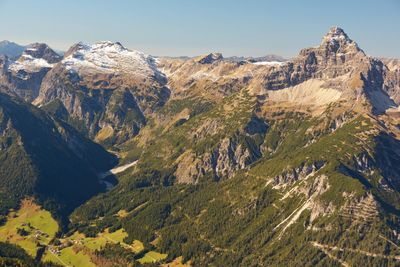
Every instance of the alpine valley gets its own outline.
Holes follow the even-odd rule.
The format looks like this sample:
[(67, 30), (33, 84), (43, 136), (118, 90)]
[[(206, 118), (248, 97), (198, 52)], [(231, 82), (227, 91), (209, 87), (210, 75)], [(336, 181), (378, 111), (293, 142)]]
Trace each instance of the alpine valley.
[(332, 27), (316, 47), (302, 49), (297, 56), (289, 60), (273, 55), (260, 58), (224, 57), (218, 52), (191, 58), (155, 57), (128, 49), (118, 42), (78, 43), (61, 55), (42, 43), (20, 46), (11, 42), (1, 42), (0, 73), (0, 266), (176, 266), (400, 266), (400, 61), (396, 59), (375, 58), (368, 55), (340, 27)]

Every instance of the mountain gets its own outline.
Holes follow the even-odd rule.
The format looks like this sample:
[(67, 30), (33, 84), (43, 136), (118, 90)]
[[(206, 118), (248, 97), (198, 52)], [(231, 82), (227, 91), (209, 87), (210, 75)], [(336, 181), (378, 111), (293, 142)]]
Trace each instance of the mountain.
[[(301, 50), (298, 56), (287, 62), (276, 64), (262, 64), (233, 62), (210, 56), (185, 60), (160, 57), (157, 67), (166, 75), (171, 93), (169, 99), (164, 105), (147, 116), (149, 121), (134, 138), (117, 146), (124, 162), (138, 161), (134, 169), (129, 169), (118, 176), (119, 184), (107, 194), (93, 198), (74, 212), (72, 218), (82, 231), (89, 231), (85, 226), (99, 218), (114, 218), (123, 210), (125, 215), (117, 220), (128, 233), (127, 241), (138, 239), (151, 247), (150, 242), (157, 240), (156, 248), (168, 254), (168, 261), (180, 256), (198, 266), (224, 266), (341, 265), (397, 265), (398, 257), (400, 156), (398, 104), (398, 77), (379, 60), (368, 56), (341, 28), (334, 27), (323, 37), (319, 46)], [(103, 231), (101, 227), (91, 227), (90, 231)]]
[[(0, 173), (10, 173), (4, 184), (9, 192), (20, 192), (13, 200), (29, 195), (38, 196), (45, 208), (52, 207), (48, 202), (66, 204), (71, 212), (68, 228), (49, 247), (65, 259), (65, 255), (99, 265), (116, 266), (132, 266), (150, 261), (156, 264), (182, 264), (192, 266), (399, 266), (400, 244), (400, 78), (397, 61), (374, 58), (368, 55), (340, 27), (331, 27), (316, 47), (302, 49), (297, 56), (289, 60), (267, 58), (242, 60), (227, 59), (215, 52), (192, 58), (153, 57), (127, 49), (119, 43), (101, 42), (90, 45), (79, 43), (71, 47), (62, 60), (55, 62), (40, 83), (39, 95), (33, 102), (37, 107), (1, 94), (3, 140)], [(107, 191), (100, 194), (101, 188), (94, 174), (110, 169), (112, 157), (81, 134), (105, 146), (119, 157), (119, 166), (100, 176), (113, 174), (118, 183)], [(60, 187), (51, 183), (55, 176)], [(99, 240), (107, 245), (97, 247)]]
[(0, 183), (0, 210), (3, 215), (11, 207), (15, 208), (21, 199), (27, 196), (34, 196), (48, 209), (52, 211), (58, 217), (64, 217), (76, 207), (92, 196), (103, 190), (103, 186), (98, 181), (97, 174), (115, 164), (115, 159), (100, 146), (83, 137), (69, 125), (53, 119), (44, 112), (29, 104), (0, 93), (0, 170), (1, 174)]
[(25, 47), (17, 44), (16, 43), (5, 40), (0, 42), (0, 55), (3, 55), (11, 58), (15, 58), (19, 57), (22, 53), (24, 51)]
[(211, 64), (215, 62), (219, 61), (223, 59), (223, 57), (221, 53), (211, 53), (209, 54), (200, 56), (195, 58), (195, 62), (196, 61), (201, 64)]
[(237, 62), (247, 61), (250, 62), (254, 63), (255, 62), (284, 62), (288, 60), (286, 58), (276, 55), (271, 55), (268, 55), (260, 57), (242, 57), (234, 56), (226, 58), (227, 60), (231, 60)]
[[(146, 124), (145, 114), (149, 113), (166, 102), (169, 96), (169, 90), (166, 86), (166, 78), (156, 67), (156, 60), (152, 57), (136, 51), (130, 51), (119, 43), (105, 42), (100, 42), (93, 45), (79, 43), (70, 48), (66, 53), (63, 60), (54, 67), (46, 76), (41, 85), (39, 96), (34, 103), (50, 110), (66, 109), (69, 120), (74, 122), (82, 132), (99, 141), (111, 143), (124, 141), (133, 136)], [(61, 105), (56, 107), (55, 101)]]
[(17, 60), (13, 61), (3, 57), (0, 61), (0, 68), (1, 72), (0, 77), (0, 84), (7, 89), (5, 92), (13, 95), (16, 95), (29, 102), (33, 101), (38, 96), (40, 87), (43, 79), (47, 73), (57, 62), (61, 61), (61, 57), (47, 45), (42, 43), (35, 43), (28, 46)]

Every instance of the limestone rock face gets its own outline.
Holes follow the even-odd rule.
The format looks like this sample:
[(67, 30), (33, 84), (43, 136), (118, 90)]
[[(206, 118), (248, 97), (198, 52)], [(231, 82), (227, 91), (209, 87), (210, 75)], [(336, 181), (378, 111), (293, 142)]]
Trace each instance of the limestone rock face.
[(384, 86), (387, 92), (394, 102), (398, 105), (400, 104), (400, 66), (399, 68), (387, 70), (385, 71), (384, 80)]
[(317, 79), (325, 82), (325, 87), (336, 89), (344, 93), (342, 95), (346, 101), (355, 101), (362, 98), (369, 102), (374, 113), (378, 114), (382, 114), (389, 109), (395, 107), (399, 104), (399, 70), (392, 65), (390, 70), (381, 60), (366, 55), (362, 49), (352, 40), (348, 36), (341, 28), (333, 27), (323, 38), (321, 43), (318, 47), (312, 48), (307, 48), (300, 51), (299, 55), (292, 60), (275, 68), (271, 68), (262, 74), (263, 79), (261, 83), (264, 88), (264, 92), (270, 90), (278, 90), (298, 85), (310, 79)]
[(316, 172), (324, 166), (326, 164), (322, 161), (318, 162), (316, 162), (312, 164), (307, 165), (305, 164), (304, 163), (297, 167), (289, 169), (274, 177), (273, 180), (274, 185), (279, 185), (277, 186), (292, 184), (297, 181), (303, 179), (312, 174)]
[(177, 167), (175, 174), (178, 183), (197, 183), (205, 174), (210, 174), (214, 180), (226, 179), (230, 177), (238, 170), (246, 168), (251, 163), (262, 155), (257, 151), (252, 151), (250, 148), (237, 143), (233, 138), (224, 138), (221, 142), (213, 151), (205, 153), (199, 157), (197, 157), (192, 153), (185, 154), (180, 161)]
[[(218, 181), (224, 179), (232, 178), (236, 171), (247, 168), (250, 164), (254, 162), (262, 156), (261, 149), (261, 145), (249, 145), (250, 140), (254, 141), (257, 137), (262, 136), (267, 132), (268, 127), (265, 122), (257, 118), (252, 118), (248, 124), (242, 130), (238, 130), (234, 136), (226, 137), (219, 141), (217, 145), (212, 149), (206, 151), (200, 155), (196, 155), (190, 151), (183, 154), (178, 160), (177, 168), (175, 174), (178, 183), (197, 183), (203, 176), (208, 175), (214, 180)], [(207, 138), (204, 129), (209, 134), (215, 134), (220, 130), (216, 123), (207, 122), (191, 138), (198, 139)], [(248, 142), (242, 142), (240, 141), (247, 138)]]
[(236, 170), (245, 168), (251, 161), (251, 152), (240, 144), (238, 144), (226, 138), (224, 139), (216, 150), (213, 156), (214, 159), (213, 164), (215, 166), (215, 170), (216, 178), (219, 179), (222, 177), (230, 177)]
[(297, 57), (287, 64), (283, 65), (282, 68), (272, 72), (265, 76), (265, 88), (271, 90), (275, 90), (288, 87), (293, 86), (311, 78), (331, 79), (349, 73), (354, 69), (355, 65), (361, 64), (366, 59), (366, 55), (358, 46), (356, 42), (352, 41), (342, 29), (338, 27), (332, 27), (329, 31), (323, 38), (321, 43), (318, 47), (302, 49)]

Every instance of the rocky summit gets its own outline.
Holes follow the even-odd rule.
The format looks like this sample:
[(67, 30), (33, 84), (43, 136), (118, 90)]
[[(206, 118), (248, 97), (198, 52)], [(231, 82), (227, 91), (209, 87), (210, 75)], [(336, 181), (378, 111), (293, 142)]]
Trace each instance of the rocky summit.
[[(61, 57), (45, 44), (32, 44), (17, 58), (2, 56), (0, 62), (0, 234), (0, 262), (29, 261), (34, 255), (36, 264), (59, 264), (77, 266), (137, 266), (149, 264), (165, 266), (398, 266), (400, 262), (400, 67), (398, 59), (375, 58), (369, 55), (339, 27), (332, 27), (314, 47), (301, 49), (293, 59), (271, 56), (258, 58), (224, 57), (219, 52), (193, 57), (156, 57), (124, 47), (121, 43), (104, 41), (92, 44), (76, 43)], [(39, 233), (49, 229), (34, 222), (21, 224), (14, 234), (8, 227), (16, 225), (27, 203), (51, 212), (60, 232), (45, 238)], [(17, 257), (2, 257), (2, 246), (25, 255), (24, 248), (30, 255)]]
[(35, 43), (28, 46), (23, 52), (18, 59), (14, 61), (6, 57), (1, 60), (1, 66), (2, 72), (0, 76), (0, 82), (3, 86), (3, 88), (7, 88), (8, 94), (14, 94), (29, 102), (33, 101), (39, 94), (39, 89), (44, 77), (47, 73), (57, 62), (61, 61), (61, 57), (48, 46), (42, 43)]

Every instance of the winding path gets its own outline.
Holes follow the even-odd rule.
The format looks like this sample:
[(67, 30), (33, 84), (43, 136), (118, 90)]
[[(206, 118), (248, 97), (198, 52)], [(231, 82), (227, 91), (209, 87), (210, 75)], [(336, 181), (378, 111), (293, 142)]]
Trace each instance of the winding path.
[(312, 245), (317, 248), (322, 249), (320, 250), (326, 249), (334, 251), (347, 252), (345, 251), (350, 252), (362, 254), (366, 256), (377, 258), (392, 259), (400, 261), (400, 256), (389, 255), (385, 255), (383, 254), (370, 252), (358, 249), (345, 248), (341, 248), (336, 246), (332, 246), (315, 242), (311, 242)]

